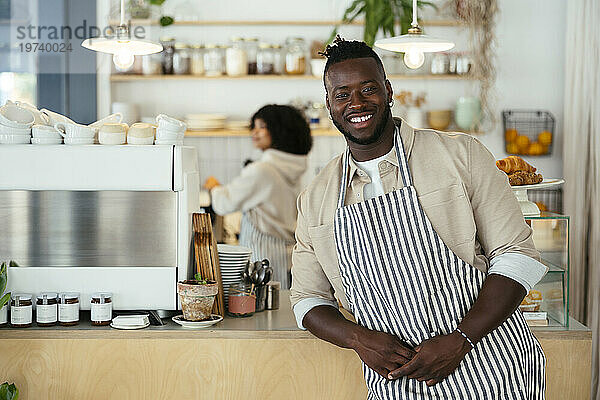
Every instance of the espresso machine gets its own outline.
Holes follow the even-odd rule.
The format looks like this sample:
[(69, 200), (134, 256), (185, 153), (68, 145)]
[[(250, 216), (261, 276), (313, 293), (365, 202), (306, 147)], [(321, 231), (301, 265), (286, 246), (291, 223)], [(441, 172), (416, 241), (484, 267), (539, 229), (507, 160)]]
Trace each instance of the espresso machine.
[(192, 214), (199, 209), (199, 176), (196, 149), (192, 147), (165, 145), (149, 146), (1, 145), (0, 158), (3, 162), (0, 168), (0, 260), (14, 260), (19, 265), (8, 269), (8, 291), (37, 294), (43, 292), (80, 292), (81, 309), (89, 309), (91, 293), (105, 291), (113, 293), (113, 308), (119, 310), (174, 310), (178, 308), (176, 282), (192, 277)]

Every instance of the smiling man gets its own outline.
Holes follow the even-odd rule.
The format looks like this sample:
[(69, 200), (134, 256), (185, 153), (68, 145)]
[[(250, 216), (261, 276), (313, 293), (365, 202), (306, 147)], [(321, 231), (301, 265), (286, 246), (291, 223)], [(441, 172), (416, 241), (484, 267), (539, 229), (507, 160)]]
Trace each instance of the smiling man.
[[(347, 151), (330, 162), (298, 198), (297, 242), (292, 257), (292, 302), (298, 325), (324, 340), (355, 351), (361, 359), (370, 399), (544, 399), (546, 358), (517, 308), (526, 293), (546, 272), (532, 243), (532, 231), (526, 224), (505, 175), (495, 167), (494, 158), (485, 147), (470, 135), (412, 128), (391, 114), (393, 92), (379, 57), (363, 42), (338, 39), (324, 51), (327, 59), (324, 78), (327, 106), (334, 124), (347, 140)], [(338, 309), (338, 301), (355, 316), (356, 323), (346, 319)]]

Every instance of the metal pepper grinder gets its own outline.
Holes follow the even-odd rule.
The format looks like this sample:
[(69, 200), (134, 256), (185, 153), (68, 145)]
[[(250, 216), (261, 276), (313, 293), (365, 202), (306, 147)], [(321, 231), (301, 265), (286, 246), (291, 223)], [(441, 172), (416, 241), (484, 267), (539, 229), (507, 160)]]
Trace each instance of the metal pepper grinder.
[(277, 281), (271, 281), (266, 284), (266, 310), (275, 310), (279, 309), (279, 302), (280, 304), (279, 298), (281, 283)]

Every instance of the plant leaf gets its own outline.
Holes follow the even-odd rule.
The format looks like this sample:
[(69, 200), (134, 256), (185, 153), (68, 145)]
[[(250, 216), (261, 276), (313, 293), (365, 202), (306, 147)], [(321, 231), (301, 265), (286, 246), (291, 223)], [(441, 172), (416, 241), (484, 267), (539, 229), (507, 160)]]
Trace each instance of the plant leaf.
[[(0, 309), (6, 305), (10, 299), (11, 297), (11, 292), (9, 292), (5, 294), (4, 295), (1, 299), (0, 297)], [(1, 396), (0, 398), (1, 400)]]
[(9, 263), (9, 267), (19, 267), (19, 266), (15, 261), (11, 260)]
[(8, 382), (5, 382), (0, 385), (0, 400), (17, 400), (19, 391), (18, 390), (14, 384), (14, 383), (9, 385)]
[(0, 295), (3, 293), (6, 288), (7, 282), (7, 276), (6, 263), (2, 263), (2, 265), (0, 268)]

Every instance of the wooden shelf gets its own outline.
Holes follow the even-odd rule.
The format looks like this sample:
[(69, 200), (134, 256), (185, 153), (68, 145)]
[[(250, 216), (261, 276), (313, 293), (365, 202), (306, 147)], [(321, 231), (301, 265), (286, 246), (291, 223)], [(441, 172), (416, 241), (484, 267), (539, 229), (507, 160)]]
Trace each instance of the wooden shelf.
[[(226, 76), (217, 76), (211, 77), (199, 75), (141, 75), (113, 74), (109, 79), (114, 82), (157, 81), (174, 80), (172, 81), (183, 80), (289, 80), (317, 80), (321, 81), (323, 77), (316, 77), (312, 75), (249, 75), (236, 77)], [(390, 80), (465, 80), (474, 79), (467, 75), (433, 75), (387, 75)]]
[[(363, 26), (365, 21), (354, 21), (350, 23), (343, 23), (338, 20), (290, 20), (286, 21), (278, 20), (257, 20), (253, 21), (245, 20), (220, 20), (198, 21), (176, 21), (171, 25), (182, 26), (325, 26), (346, 25)], [(438, 19), (420, 21), (421, 27), (434, 26), (461, 26), (465, 24), (457, 20)], [(159, 26), (158, 20), (154, 19), (131, 19), (131, 26)], [(112, 27), (120, 24), (120, 20), (110, 20), (109, 23)]]
[[(249, 130), (228, 130), (225, 129), (221, 130), (186, 130), (185, 137), (203, 138), (206, 137), (249, 137)], [(331, 129), (325, 128), (316, 128), (311, 130), (311, 136), (337, 136), (341, 135), (338, 131), (332, 128)]]

